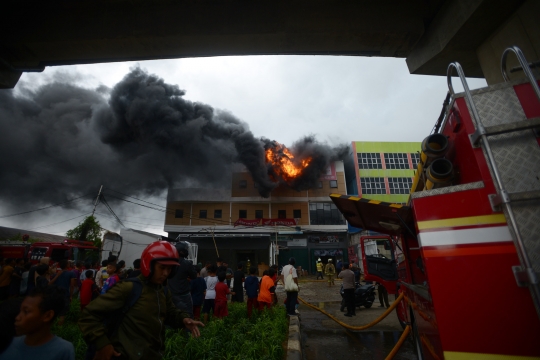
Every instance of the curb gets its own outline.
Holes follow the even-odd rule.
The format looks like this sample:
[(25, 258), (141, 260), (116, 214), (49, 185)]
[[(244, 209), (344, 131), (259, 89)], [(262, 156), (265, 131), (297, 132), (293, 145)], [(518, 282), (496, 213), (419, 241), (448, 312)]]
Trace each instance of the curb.
[(286, 360), (302, 360), (302, 354), (300, 338), (300, 324), (298, 316), (289, 316), (289, 333), (287, 347), (287, 353)]

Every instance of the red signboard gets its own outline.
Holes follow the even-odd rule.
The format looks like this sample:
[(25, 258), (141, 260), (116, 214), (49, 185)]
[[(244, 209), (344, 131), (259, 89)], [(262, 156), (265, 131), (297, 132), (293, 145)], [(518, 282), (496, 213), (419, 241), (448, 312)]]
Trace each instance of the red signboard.
[(336, 171), (334, 162), (332, 162), (326, 170), (326, 172), (321, 175), (320, 180), (337, 180)]
[(250, 220), (242, 218), (239, 218), (234, 224), (234, 226), (255, 226), (259, 225), (261, 219)]
[(296, 220), (294, 219), (262, 219), (262, 225), (267, 225), (275, 226), (273, 225), (280, 226), (296, 226), (297, 224)]
[(262, 225), (269, 226), (296, 226), (297, 224), (295, 219), (257, 219), (251, 220), (240, 218), (234, 224), (234, 226), (256, 226), (260, 224), (262, 220)]

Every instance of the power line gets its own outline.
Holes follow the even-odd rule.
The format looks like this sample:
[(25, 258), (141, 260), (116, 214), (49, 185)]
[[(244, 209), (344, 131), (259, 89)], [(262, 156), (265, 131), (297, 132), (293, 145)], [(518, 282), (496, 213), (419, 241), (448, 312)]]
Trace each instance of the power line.
[(131, 196), (128, 195), (115, 190), (109, 189), (111, 191), (118, 193), (127, 197), (135, 199), (139, 201), (143, 202), (160, 207), (167, 208), (161, 205), (156, 204)]
[(101, 200), (102, 202), (111, 213), (114, 217), (120, 224), (122, 227), (126, 228), (126, 227), (120, 219), (114, 212), (110, 206), (105, 198), (104, 194), (101, 195)]
[(51, 208), (54, 207), (63, 205), (70, 202), (78, 200), (91, 194), (86, 194), (79, 197), (71, 199), (61, 203), (56, 204), (41, 208), (33, 210), (23, 212), (14, 214), (4, 215), (0, 216), (0, 219), (19, 215), (26, 214)]
[(38, 229), (55, 225), (66, 222), (76, 219), (81, 217), (90, 215), (92, 213), (86, 213), (88, 214), (83, 214), (73, 218), (58, 222), (46, 225), (40, 226), (35, 228), (27, 229), (28, 230), (33, 230)]

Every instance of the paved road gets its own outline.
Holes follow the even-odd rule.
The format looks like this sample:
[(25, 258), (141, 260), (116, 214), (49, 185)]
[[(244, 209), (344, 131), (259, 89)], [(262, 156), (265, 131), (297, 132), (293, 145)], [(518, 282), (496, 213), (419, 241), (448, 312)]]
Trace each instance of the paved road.
[[(305, 360), (317, 360), (376, 359), (384, 359), (394, 346), (402, 332), (402, 328), (394, 312), (390, 314), (378, 324), (368, 330), (360, 331), (353, 331), (347, 330), (320, 312), (301, 304), (299, 310), (301, 314), (300, 318), (303, 354)], [(326, 283), (307, 282), (300, 284), (300, 296), (311, 303), (322, 308), (337, 318), (348, 324), (355, 326), (367, 324), (380, 316), (386, 310), (379, 307), (378, 299), (370, 310), (363, 307), (357, 309), (357, 316), (352, 318), (345, 317), (340, 310), (339, 299), (340, 301), (339, 286), (329, 288)], [(414, 346), (409, 337), (404, 344), (394, 359), (399, 360), (416, 360)]]

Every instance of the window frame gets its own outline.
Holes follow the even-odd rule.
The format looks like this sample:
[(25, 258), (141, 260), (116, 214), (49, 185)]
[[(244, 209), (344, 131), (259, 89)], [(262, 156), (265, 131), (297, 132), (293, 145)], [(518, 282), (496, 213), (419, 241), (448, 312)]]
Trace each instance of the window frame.
[[(221, 219), (222, 217), (222, 213), (223, 215), (222, 209), (214, 209), (214, 218), (217, 219)], [(219, 216), (215, 216), (218, 214), (219, 211)]]
[(286, 216), (286, 210), (281, 209), (283, 210), (278, 210), (277, 218), (280, 219), (284, 219), (288, 218)]
[[(199, 210), (199, 219), (207, 219), (207, 210)], [(204, 213), (204, 217), (203, 215)]]
[[(330, 188), (338, 188), (338, 184), (337, 180), (329, 180), (329, 184)], [(332, 185), (335, 184), (335, 186)]]
[(301, 209), (293, 209), (293, 218), (302, 218)]
[(247, 180), (239, 180), (239, 188), (242, 189), (247, 189)]
[(175, 218), (183, 218), (184, 210), (185, 209), (175, 209)]
[[(247, 219), (247, 209), (239, 209), (239, 218), (242, 219)], [(244, 214), (246, 215), (244, 216), (242, 216), (242, 212), (245, 212)]]

